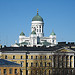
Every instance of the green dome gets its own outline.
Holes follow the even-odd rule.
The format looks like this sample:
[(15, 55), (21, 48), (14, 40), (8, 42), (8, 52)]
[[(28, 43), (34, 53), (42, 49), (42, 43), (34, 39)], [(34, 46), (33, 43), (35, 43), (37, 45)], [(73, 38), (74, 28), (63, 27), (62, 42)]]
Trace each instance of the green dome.
[(25, 35), (22, 31), (20, 35), (23, 36)]
[(32, 21), (43, 21), (43, 18), (40, 16), (39, 16), (38, 12), (37, 15), (32, 18)]
[(31, 34), (36, 34), (36, 32), (34, 31), (32, 31)]
[(52, 33), (49, 35), (56, 35), (53, 30)]

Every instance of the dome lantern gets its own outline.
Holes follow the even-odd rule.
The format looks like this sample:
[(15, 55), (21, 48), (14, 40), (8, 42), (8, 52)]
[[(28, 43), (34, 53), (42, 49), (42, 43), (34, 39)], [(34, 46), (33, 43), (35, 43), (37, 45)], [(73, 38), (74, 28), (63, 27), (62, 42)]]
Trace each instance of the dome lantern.
[(32, 18), (32, 21), (43, 21), (43, 19), (40, 15), (39, 17), (38, 10), (37, 8), (37, 15)]

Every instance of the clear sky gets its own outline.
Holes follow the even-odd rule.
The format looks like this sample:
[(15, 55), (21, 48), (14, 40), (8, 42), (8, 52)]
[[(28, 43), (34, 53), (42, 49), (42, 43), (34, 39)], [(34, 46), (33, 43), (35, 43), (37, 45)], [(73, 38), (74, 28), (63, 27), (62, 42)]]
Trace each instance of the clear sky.
[(75, 0), (0, 0), (0, 41), (1, 39), (0, 43), (4, 45), (5, 44), (7, 44), (7, 46), (11, 46), (10, 45), (15, 43), (15, 39), (16, 40), (18, 41), (18, 38), (20, 34), (23, 31), (27, 37), (28, 36), (29, 36), (31, 32), (31, 24), (32, 18), (36, 15), (37, 11), (37, 7), (39, 10), (39, 14), (44, 20), (44, 34), (45, 36), (49, 36), (52, 31), (52, 29), (53, 29), (57, 36), (57, 41), (65, 41), (70, 42), (68, 41), (72, 42), (74, 41), (75, 43)]

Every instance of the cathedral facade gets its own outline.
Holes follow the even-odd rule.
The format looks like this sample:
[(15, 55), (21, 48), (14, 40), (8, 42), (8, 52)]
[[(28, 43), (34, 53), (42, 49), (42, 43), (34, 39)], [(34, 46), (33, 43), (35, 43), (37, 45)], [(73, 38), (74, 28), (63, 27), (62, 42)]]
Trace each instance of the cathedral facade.
[(22, 31), (19, 37), (19, 43), (15, 43), (15, 44), (11, 46), (13, 47), (18, 47), (26, 45), (27, 46), (44, 46), (42, 45), (49, 46), (55, 46), (56, 44), (56, 35), (53, 30), (49, 37), (44, 37), (44, 21), (42, 17), (38, 14), (38, 10), (37, 12), (37, 15), (32, 18), (31, 27), (31, 33), (29, 37), (26, 37), (24, 33)]

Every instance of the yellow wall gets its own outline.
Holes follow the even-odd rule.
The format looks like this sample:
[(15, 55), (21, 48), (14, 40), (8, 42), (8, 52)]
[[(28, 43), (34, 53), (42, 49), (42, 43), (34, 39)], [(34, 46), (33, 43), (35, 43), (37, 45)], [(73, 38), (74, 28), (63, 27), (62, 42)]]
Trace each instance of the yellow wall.
[[(50, 70), (50, 72), (52, 72), (52, 69), (51, 69), (52, 68), (52, 63), (55, 62), (53, 61), (53, 57), (54, 55), (53, 54), (51, 55), (51, 54), (47, 54), (47, 55), (42, 53), (41, 54), (38, 53), (38, 54), (36, 54), (34, 53), (34, 54), (31, 53), (31, 54), (27, 54), (28, 57), (28, 59), (26, 59), (26, 54), (25, 53), (24, 54), (22, 53), (21, 55), (20, 53), (14, 53), (14, 52), (12, 54), (9, 53), (9, 54), (7, 53), (6, 54), (3, 54), (1, 56), (2, 59), (5, 59), (5, 55), (7, 55), (7, 59), (9, 61), (15, 62), (19, 64), (21, 64), (21, 62), (23, 62), (23, 67), (21, 68), (22, 69), (23, 75), (26, 75), (26, 70), (30, 71), (28, 73), (29, 73), (29, 75), (30, 75), (31, 72), (31, 63), (33, 63), (34, 67), (37, 67), (35, 65), (36, 62), (40, 65), (40, 62), (42, 62), (43, 63), (43, 68), (45, 68), (47, 70), (47, 73), (49, 73), (49, 70)], [(26, 62), (28, 63), (28, 67), (26, 67)], [(47, 67), (45, 67), (45, 62), (47, 63)], [(63, 64), (65, 65), (66, 62), (65, 62), (65, 59)], [(15, 59), (13, 59), (14, 54), (15, 55)], [(42, 60), (40, 59), (40, 56), (42, 56)], [(51, 66), (49, 67), (49, 64), (48, 63), (50, 63), (51, 64)], [(21, 59), (21, 56), (23, 56), (23, 59)], [(33, 59), (31, 59), (31, 56), (33, 56)], [(39, 57), (36, 59), (36, 56)], [(73, 58), (70, 60), (73, 61)], [(61, 62), (63, 61), (60, 58)], [(44, 59), (46, 55), (46, 59)], [(49, 60), (49, 56), (51, 56)], [(56, 58), (55, 58), (56, 61), (55, 61), (56, 62), (57, 61)], [(60, 56), (63, 56), (63, 55), (60, 55)], [(73, 63), (72, 63), (72, 66), (73, 66)], [(57, 66), (54, 67), (57, 68)], [(66, 68), (66, 67), (63, 67)], [(57, 56), (58, 56), (58, 55)], [(58, 62), (57, 62), (58, 63)], [(55, 63), (56, 64), (56, 63)], [(60, 64), (61, 65), (61, 64)], [(67, 64), (68, 65), (68, 64)], [(62, 68), (62, 67), (61, 68)]]
[[(10, 54), (4, 54), (2, 55), (2, 59), (5, 59), (5, 55), (7, 55), (7, 60), (10, 61), (15, 62), (19, 64), (21, 64), (21, 60), (23, 63), (23, 67), (21, 68), (23, 72), (23, 75), (26, 75), (26, 70), (27, 68), (29, 70), (31, 66), (31, 63), (32, 61), (35, 67), (35, 62), (37, 61), (39, 64), (40, 66), (40, 62), (44, 63), (43, 64), (43, 66), (45, 66), (44, 62), (51, 63), (51, 65), (52, 65), (51, 61), (52, 63), (52, 55), (50, 60), (49, 57), (51, 55), (46, 55), (46, 60), (44, 59), (45, 55), (32, 55), (30, 54), (28, 55), (28, 59), (26, 60), (26, 55), (15, 54), (15, 59), (13, 59), (14, 53), (12, 55)], [(40, 59), (39, 61), (40, 57), (40, 56), (44, 56), (42, 58), (43, 60), (42, 61)], [(30, 65), (26, 68), (26, 62)], [(38, 56), (38, 58), (39, 59), (35, 60), (36, 58), (36, 56)], [(23, 56), (23, 59), (21, 59), (21, 56)], [(33, 56), (33, 59), (31, 59), (31, 56)], [(49, 66), (48, 63), (47, 66)], [(31, 72), (31, 71), (30, 70), (30, 72)]]
[[(6, 69), (6, 74), (9, 75), (15, 75), (15, 69), (17, 69), (17, 74), (20, 75), (20, 67), (0, 67), (1, 73), (0, 75), (4, 75), (4, 69)], [(12, 74), (9, 74), (9, 69), (12, 69)]]

